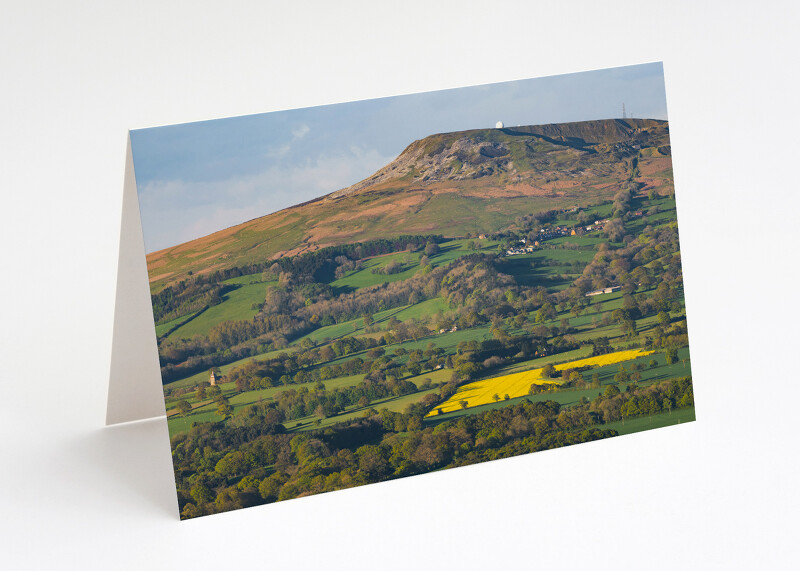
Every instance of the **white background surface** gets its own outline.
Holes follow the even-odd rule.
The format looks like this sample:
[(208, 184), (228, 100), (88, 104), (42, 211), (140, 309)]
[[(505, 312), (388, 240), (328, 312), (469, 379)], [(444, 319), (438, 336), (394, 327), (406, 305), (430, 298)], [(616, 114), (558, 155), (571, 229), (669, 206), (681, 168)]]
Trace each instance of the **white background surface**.
[[(0, 19), (0, 167), (3, 318), (0, 335), (0, 552), (3, 568), (128, 568), (132, 569), (309, 568), (590, 568), (597, 569), (790, 568), (796, 564), (798, 495), (797, 254), (797, 9), (788, 2), (760, 6), (747, 2), (455, 2), (230, 3), (215, 7), (196, 2), (5, 2)], [(664, 60), (684, 266), (698, 421), (687, 425), (179, 523), (164, 420), (105, 429), (104, 418), (126, 133), (128, 129), (646, 62)]]

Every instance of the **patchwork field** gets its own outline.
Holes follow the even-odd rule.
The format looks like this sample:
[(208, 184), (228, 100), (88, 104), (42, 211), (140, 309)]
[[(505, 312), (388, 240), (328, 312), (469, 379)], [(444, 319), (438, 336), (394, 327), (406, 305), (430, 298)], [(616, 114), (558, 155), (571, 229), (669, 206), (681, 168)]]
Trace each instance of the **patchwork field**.
[[(480, 462), (694, 420), (694, 408), (683, 287), (666, 121), (606, 120), (570, 124), (490, 129), (438, 134), (411, 143), (397, 159), (362, 182), (331, 194), (147, 256), (181, 516), (192, 517)], [(586, 295), (609, 287), (614, 293)]]

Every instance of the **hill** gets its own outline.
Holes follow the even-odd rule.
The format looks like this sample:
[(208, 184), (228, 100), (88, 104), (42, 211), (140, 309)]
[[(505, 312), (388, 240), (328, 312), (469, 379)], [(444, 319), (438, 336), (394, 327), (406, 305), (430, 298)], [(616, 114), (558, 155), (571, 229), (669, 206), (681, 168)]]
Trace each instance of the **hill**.
[(486, 233), (509, 227), (518, 216), (551, 209), (587, 205), (611, 199), (621, 186), (633, 180), (646, 191), (652, 187), (663, 193), (673, 188), (667, 121), (626, 119), (474, 130), (437, 134), (412, 142), (396, 159), (363, 181), (309, 202), (291, 207), (146, 256), (152, 292), (192, 274), (199, 274), (319, 249), (323, 247), (406, 234), (441, 234), (452, 237), (475, 233)]

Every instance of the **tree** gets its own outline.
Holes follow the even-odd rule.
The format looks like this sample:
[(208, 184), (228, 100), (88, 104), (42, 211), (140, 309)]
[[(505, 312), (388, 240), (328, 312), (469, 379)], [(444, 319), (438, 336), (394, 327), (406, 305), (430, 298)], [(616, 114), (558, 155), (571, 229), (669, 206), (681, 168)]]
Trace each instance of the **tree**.
[(678, 361), (678, 353), (676, 348), (672, 347), (667, 349), (665, 353), (665, 357), (666, 361), (670, 365)]
[(549, 302), (545, 302), (540, 309), (536, 311), (535, 319), (536, 323), (541, 323), (556, 318), (556, 313), (555, 308)]
[(500, 399), (499, 395), (496, 393), (495, 393), (492, 398), (493, 398), (495, 402), (498, 402)]
[(636, 336), (637, 332), (637, 328), (635, 320), (631, 319), (627, 319), (622, 321), (620, 326), (622, 334), (626, 335), (627, 338), (631, 338)]
[(554, 366), (550, 363), (543, 368), (543, 375), (549, 378), (555, 378), (557, 374), (557, 373)]
[(246, 454), (236, 449), (235, 451), (229, 452), (216, 463), (214, 470), (221, 475), (227, 477), (235, 476), (247, 472), (250, 466), (250, 461)]
[(392, 259), (383, 269), (383, 273), (387, 275), (398, 273), (402, 270), (403, 266), (398, 262)]
[(466, 409), (468, 406), (468, 401), (464, 400), (462, 400), (458, 402), (462, 408), (462, 409)]
[(233, 407), (228, 403), (223, 401), (219, 403), (216, 413), (224, 419), (226, 419), (231, 416), (232, 416), (233, 412)]
[(214, 499), (214, 494), (204, 483), (200, 482), (190, 489), (190, 494), (197, 504), (198, 506), (203, 504), (209, 502)]
[(287, 476), (280, 472), (276, 472), (261, 482), (258, 488), (259, 494), (264, 500), (277, 500), (281, 486), (285, 483), (288, 478)]
[(182, 400), (177, 403), (177, 409), (181, 415), (185, 416), (192, 410), (192, 406), (187, 400)]
[(436, 243), (432, 242), (428, 242), (425, 247), (424, 252), (426, 256), (430, 257), (439, 253), (440, 249)]

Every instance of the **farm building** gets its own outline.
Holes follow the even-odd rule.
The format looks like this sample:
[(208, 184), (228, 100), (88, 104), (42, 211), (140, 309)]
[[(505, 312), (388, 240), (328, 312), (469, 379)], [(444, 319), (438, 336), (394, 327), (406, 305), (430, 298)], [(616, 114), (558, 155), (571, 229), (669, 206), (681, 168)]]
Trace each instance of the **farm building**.
[(620, 290), (622, 286), (616, 285), (618, 286), (613, 286), (591, 291), (585, 294), (586, 297), (598, 295), (603, 294), (612, 293)]

